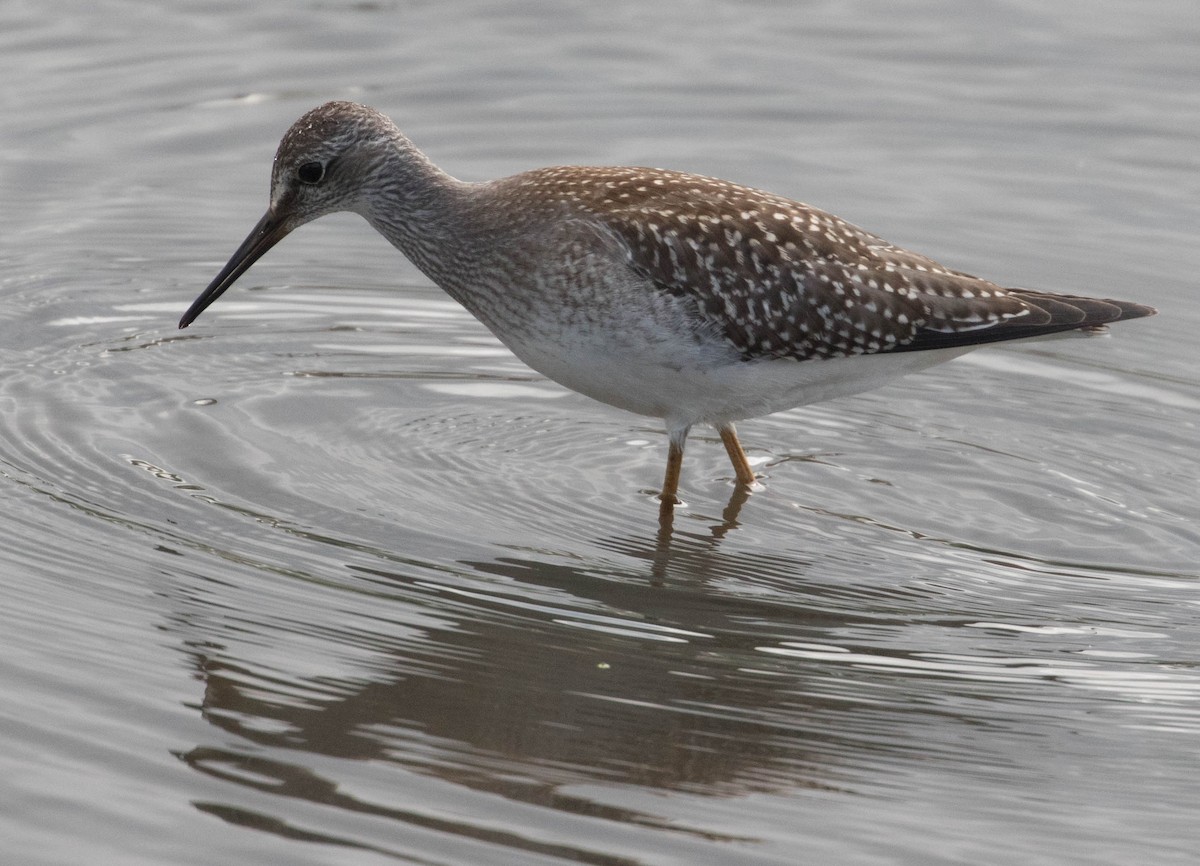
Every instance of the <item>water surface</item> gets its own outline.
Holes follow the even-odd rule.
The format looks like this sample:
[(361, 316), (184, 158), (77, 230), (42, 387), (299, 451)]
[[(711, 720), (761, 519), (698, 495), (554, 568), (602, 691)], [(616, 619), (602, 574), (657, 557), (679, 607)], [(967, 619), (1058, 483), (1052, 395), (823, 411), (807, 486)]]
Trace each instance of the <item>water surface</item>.
[[(0, 13), (0, 60), (7, 83), (0, 213), (0, 692), (0, 841), (12, 863), (279, 863), (1183, 864), (1195, 861), (1200, 640), (1195, 273), (1200, 22), (1191, 3), (925, 3), (588, 4), (208, 3), (177, 9), (133, 2), (10, 4)], [(355, 216), (330, 217), (289, 237), (187, 332), (173, 325), (264, 210), (269, 163), (279, 136), (300, 113), (330, 97), (367, 101), (388, 113), (442, 166), (469, 180), (557, 162), (654, 164), (723, 176), (821, 205), (895, 241), (1005, 283), (1128, 297), (1163, 311), (1100, 338), (985, 351), (874, 393), (742, 424), (742, 438), (766, 488), (740, 498), (715, 433), (696, 431), (684, 470), (685, 509), (661, 526), (653, 497), (666, 453), (660, 424), (593, 404), (534, 375)]]

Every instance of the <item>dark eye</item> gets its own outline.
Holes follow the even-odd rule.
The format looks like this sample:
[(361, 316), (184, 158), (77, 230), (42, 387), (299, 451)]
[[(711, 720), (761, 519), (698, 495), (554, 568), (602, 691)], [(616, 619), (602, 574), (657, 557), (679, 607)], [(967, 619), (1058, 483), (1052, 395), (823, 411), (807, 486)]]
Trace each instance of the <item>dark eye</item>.
[(325, 172), (325, 166), (318, 162), (308, 162), (298, 168), (297, 172), (297, 176), (302, 183), (309, 184), (315, 184), (321, 181)]

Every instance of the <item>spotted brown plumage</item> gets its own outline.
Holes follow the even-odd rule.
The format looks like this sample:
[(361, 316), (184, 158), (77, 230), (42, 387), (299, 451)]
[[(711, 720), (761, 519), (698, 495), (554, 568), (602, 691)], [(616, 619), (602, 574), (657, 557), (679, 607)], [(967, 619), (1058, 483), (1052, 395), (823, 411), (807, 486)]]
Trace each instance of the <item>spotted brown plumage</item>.
[(1149, 313), (1140, 305), (1003, 287), (895, 246), (831, 214), (779, 196), (712, 178), (661, 169), (568, 166), (535, 170), (512, 178), (523, 189), (587, 215), (621, 239), (630, 267), (655, 288), (697, 300), (700, 314), (713, 324), (746, 360), (765, 358), (811, 359), (993, 342), (1092, 326)]
[(437, 168), (382, 114), (364, 106), (337, 101), (318, 107), (297, 121), (285, 135), (274, 159), (269, 210), (179, 324), (185, 328), (259, 257), (294, 228), (334, 210), (358, 212), (533, 368), (570, 388), (624, 409), (665, 419), (671, 445), (662, 500), (674, 503), (684, 441), (692, 424), (709, 422), (719, 429), (740, 483), (752, 485), (755, 476), (734, 433), (734, 421), (868, 389), (990, 342), (1098, 330), (1111, 322), (1154, 314), (1154, 309), (1134, 303), (1003, 287), (897, 247), (829, 213), (780, 196), (714, 178), (650, 168), (568, 166), (540, 169), (485, 183), (463, 183)]

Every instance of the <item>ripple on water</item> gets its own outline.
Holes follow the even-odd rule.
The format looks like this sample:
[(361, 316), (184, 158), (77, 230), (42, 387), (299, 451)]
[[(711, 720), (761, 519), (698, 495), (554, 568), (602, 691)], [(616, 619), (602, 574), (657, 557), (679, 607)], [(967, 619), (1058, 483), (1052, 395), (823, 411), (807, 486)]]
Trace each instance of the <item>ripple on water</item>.
[[(968, 862), (1193, 863), (1195, 855), (1199, 531), (1193, 276), (1186, 252), (1194, 247), (1194, 90), (1198, 16), (1179, 1), (1155, 5), (989, 3), (987, 17), (959, 4), (712, 4), (700, 6), (557, 4), (406, 3), (224, 4), (219, 16), (179, 4), (138, 4), (138, 27), (104, 2), (49, 16), (42, 4), (7, 4), (0, 40), (20, 80), (7, 93), (0, 321), (0, 604), (4, 853), (12, 862), (116, 862), (725, 863)], [(981, 272), (1158, 302), (1163, 315), (1046, 352), (990, 350), (883, 392), (740, 425), (749, 453), (769, 476), (765, 489), (738, 503), (720, 442), (703, 430), (689, 443), (682, 510), (662, 529), (653, 498), (665, 451), (660, 425), (590, 405), (529, 375), (444, 296), (402, 283), (416, 272), (353, 215), (308, 227), (258, 265), (188, 332), (173, 324), (260, 212), (275, 137), (299, 111), (332, 96), (390, 104), (449, 167), (479, 179), (573, 155), (596, 161), (664, 160), (811, 196)], [(368, 90), (337, 85), (395, 65), (400, 44), (408, 74)], [(851, 70), (800, 90), (793, 70)]]
[[(1047, 402), (1041, 384), (1011, 383), (984, 420), (941, 410), (950, 389), (975, 386), (953, 378), (743, 424), (743, 441), (768, 477), (766, 488), (741, 501), (716, 436), (697, 430), (684, 472), (688, 505), (660, 527), (653, 497), (666, 451), (659, 424), (595, 407), (524, 370), (454, 307), (421, 301), (411, 319), (393, 312), (386, 295), (340, 307), (314, 293), (291, 292), (277, 321), (264, 328), (252, 305), (184, 334), (145, 326), (101, 342), (62, 341), (30, 347), (0, 382), (5, 470), (35, 504), (13, 545), (29, 567), (124, 575), (130, 560), (153, 563), (170, 633), (203, 687), (202, 712), (233, 744), (188, 748), (180, 758), (198, 773), (256, 791), (304, 778), (317, 787), (310, 755), (356, 756), (429, 802), (445, 793), (528, 803), (555, 801), (564, 812), (619, 808), (606, 784), (646, 796), (611, 813), (614, 825), (687, 833), (657, 818), (656, 791), (707, 799), (798, 790), (880, 793), (881, 766), (920, 776), (929, 792), (961, 793), (961, 767), (1003, 795), (1010, 778), (1049, 778), (1094, 755), (1070, 739), (1073, 728), (1116, 742), (1131, 731), (1169, 738), (1196, 733), (1197, 678), (1171, 660), (1180, 636), (1168, 626), (1182, 576), (1155, 558), (1189, 540), (1181, 522), (1147, 520), (1164, 486), (1126, 484), (1139, 466), (1063, 445), (1063, 434), (1021, 407)], [(387, 809), (364, 775), (327, 768), (347, 796), (332, 810)], [(1126, 522), (1159, 550), (1120, 550), (1121, 565), (1095, 541), (1099, 532)], [(120, 315), (158, 317), (160, 311), (132, 305)], [(113, 527), (127, 549), (102, 543)], [(52, 534), (69, 540), (49, 555)], [(1136, 775), (1132, 758), (1117, 774)]]

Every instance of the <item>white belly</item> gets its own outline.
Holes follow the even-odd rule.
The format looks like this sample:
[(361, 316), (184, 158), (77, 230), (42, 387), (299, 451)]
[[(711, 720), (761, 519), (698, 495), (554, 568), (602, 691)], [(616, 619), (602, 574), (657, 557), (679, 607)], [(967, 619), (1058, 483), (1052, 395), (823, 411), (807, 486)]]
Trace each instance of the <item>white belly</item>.
[(677, 342), (656, 343), (642, 339), (622, 340), (610, 332), (593, 341), (582, 334), (568, 345), (514, 344), (509, 347), (532, 368), (556, 382), (592, 398), (640, 415), (663, 418), (673, 428), (702, 422), (716, 424), (750, 418), (873, 389), (892, 380), (965, 354), (965, 348), (801, 361), (786, 359), (744, 361), (731, 350), (709, 342), (681, 349)]

